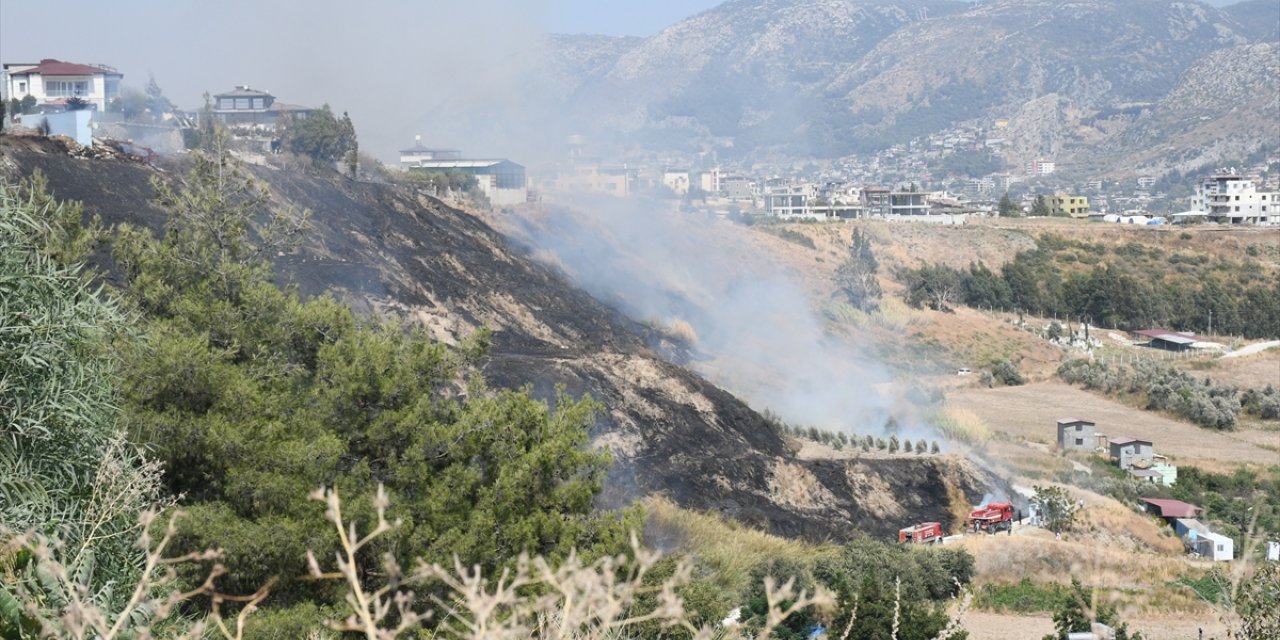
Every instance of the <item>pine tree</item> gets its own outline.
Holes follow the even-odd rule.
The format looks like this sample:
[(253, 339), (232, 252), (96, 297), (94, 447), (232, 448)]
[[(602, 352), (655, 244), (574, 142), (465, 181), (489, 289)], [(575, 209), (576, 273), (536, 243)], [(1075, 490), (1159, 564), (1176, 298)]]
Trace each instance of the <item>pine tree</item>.
[(854, 228), (847, 259), (838, 269), (836, 275), (837, 283), (851, 305), (865, 311), (876, 309), (882, 292), (877, 276), (878, 262), (871, 247), (870, 239), (860, 229)]
[(998, 215), (1001, 217), (1016, 217), (1021, 216), (1022, 212), (1020, 207), (1012, 201), (1007, 191), (1001, 199), (998, 206)]

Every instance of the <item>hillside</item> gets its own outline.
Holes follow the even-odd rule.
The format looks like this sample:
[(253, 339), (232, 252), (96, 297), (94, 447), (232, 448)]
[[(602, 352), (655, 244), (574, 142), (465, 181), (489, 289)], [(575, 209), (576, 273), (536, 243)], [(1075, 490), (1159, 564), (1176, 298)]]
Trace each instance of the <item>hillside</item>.
[[(940, 457), (869, 460), (858, 463), (796, 460), (774, 428), (740, 400), (659, 355), (651, 346), (678, 354), (679, 346), (612, 310), (512, 248), (481, 220), (413, 191), (386, 185), (354, 182), (328, 174), (306, 174), (254, 166), (253, 171), (281, 204), (312, 210), (311, 229), (299, 254), (280, 258), (276, 267), (309, 296), (332, 291), (358, 308), (398, 314), (422, 323), (439, 339), (451, 343), (483, 324), (493, 329), (493, 346), (484, 371), (493, 385), (515, 387), (531, 384), (535, 393), (546, 398), (561, 384), (574, 394), (589, 393), (608, 408), (593, 434), (595, 443), (609, 448), (617, 458), (606, 486), (606, 500), (613, 505), (652, 493), (663, 494), (681, 506), (715, 511), (778, 534), (816, 539), (845, 539), (859, 531), (882, 536), (896, 530), (900, 523), (880, 518), (861, 485), (886, 486), (911, 497), (907, 519), (952, 519), (947, 487), (958, 489), (975, 502), (999, 480), (963, 461)], [(150, 180), (181, 175), (183, 156), (164, 160), (159, 171), (130, 161), (74, 159), (55, 141), (0, 136), (0, 172), (12, 179), (43, 171), (56, 197), (84, 201), (86, 213), (100, 215), (107, 224), (130, 222), (159, 227), (163, 214), (155, 208)]]
[[(1055, 154), (1074, 145), (1090, 146), (1110, 133), (1077, 130), (1082, 121), (1165, 99), (1187, 69), (1213, 51), (1257, 41), (1261, 9), (1244, 7), (1229, 11), (1194, 2), (1091, 0), (1068, 2), (1006, 0), (978, 3), (914, 0), (859, 2), (735, 0), (680, 22), (638, 44), (628, 43), (606, 72), (595, 66), (567, 106), (575, 117), (613, 133), (618, 129), (651, 146), (695, 150), (713, 145), (723, 154), (781, 151), (787, 154), (829, 156), (877, 149), (968, 122), (1021, 117), (1023, 134), (1013, 141), (1014, 155)], [(1028, 107), (1046, 99), (1060, 101), (1065, 116), (1047, 123)], [(557, 43), (576, 49), (592, 44), (586, 37), (564, 36)], [(1248, 73), (1247, 61), (1223, 58), (1232, 73)]]

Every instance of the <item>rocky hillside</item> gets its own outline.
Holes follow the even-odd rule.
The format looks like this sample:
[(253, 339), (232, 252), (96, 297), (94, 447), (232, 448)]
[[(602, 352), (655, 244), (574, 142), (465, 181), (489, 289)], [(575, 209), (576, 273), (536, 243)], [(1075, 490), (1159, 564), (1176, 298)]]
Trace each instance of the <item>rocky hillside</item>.
[(1239, 46), (1212, 52), (1191, 66), (1168, 95), (1097, 147), (1083, 151), (1108, 166), (1115, 167), (1117, 175), (1159, 175), (1171, 170), (1186, 172), (1219, 163), (1239, 161), (1280, 138), (1280, 124), (1275, 117), (1280, 111), (1280, 43), (1271, 42)]
[[(724, 153), (782, 150), (789, 154), (827, 156), (877, 149), (965, 122), (1034, 115), (1023, 127), (1030, 129), (1027, 153), (1053, 154), (1072, 144), (1092, 144), (1101, 138), (1076, 135), (1077, 120), (1167, 98), (1188, 68), (1212, 52), (1262, 39), (1265, 7), (1235, 7), (1231, 11), (1188, 0), (993, 0), (977, 3), (919, 0), (829, 1), (733, 0), (675, 25), (617, 54), (607, 72), (583, 81), (570, 106), (584, 122), (630, 131), (635, 137), (659, 144), (717, 147)], [(1071, 113), (1061, 122), (1044, 121), (1036, 104), (1048, 97)]]
[[(409, 189), (347, 180), (332, 174), (310, 174), (254, 166), (254, 172), (281, 204), (312, 210), (312, 228), (300, 253), (278, 258), (277, 269), (307, 296), (332, 292), (360, 308), (401, 315), (428, 326), (437, 338), (450, 343), (481, 325), (493, 328), (493, 347), (485, 370), (492, 384), (513, 387), (531, 385), (536, 394), (550, 396), (558, 384), (575, 394), (589, 393), (607, 408), (593, 435), (596, 444), (609, 447), (617, 459), (606, 489), (606, 499), (614, 504), (652, 493), (663, 493), (682, 506), (716, 511), (775, 533), (814, 539), (846, 539), (860, 531), (885, 537), (909, 521), (953, 519), (949, 495), (959, 491), (975, 503), (1001, 481), (960, 458), (900, 456), (852, 460), (799, 460), (769, 423), (736, 398), (659, 354), (679, 349), (528, 259), (479, 219)], [(153, 206), (150, 179), (174, 180), (183, 173), (183, 156), (165, 160), (159, 170), (129, 161), (74, 158), (57, 141), (0, 136), (0, 174), (12, 180), (43, 171), (56, 197), (84, 201), (87, 215), (100, 215), (107, 224), (126, 222), (158, 227), (164, 215)], [(110, 261), (100, 255), (99, 264), (110, 269)]]

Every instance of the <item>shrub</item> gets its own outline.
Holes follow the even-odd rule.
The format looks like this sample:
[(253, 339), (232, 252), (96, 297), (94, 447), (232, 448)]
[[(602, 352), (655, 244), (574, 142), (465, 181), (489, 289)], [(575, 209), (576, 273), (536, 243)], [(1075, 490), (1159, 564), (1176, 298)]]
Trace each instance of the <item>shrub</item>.
[(1004, 386), (1017, 386), (1021, 385), (1025, 382), (1018, 369), (1012, 362), (1006, 359), (1002, 359), (993, 364), (990, 372), (994, 380)]

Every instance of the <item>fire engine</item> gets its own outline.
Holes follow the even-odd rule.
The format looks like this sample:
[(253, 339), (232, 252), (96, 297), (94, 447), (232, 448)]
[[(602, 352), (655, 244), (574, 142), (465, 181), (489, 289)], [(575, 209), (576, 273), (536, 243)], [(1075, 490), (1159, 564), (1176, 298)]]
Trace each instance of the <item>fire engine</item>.
[(928, 544), (941, 543), (943, 539), (943, 533), (941, 523), (935, 522), (926, 522), (910, 527), (904, 528), (899, 531), (899, 543)]
[(991, 503), (971, 511), (969, 515), (969, 521), (970, 529), (974, 532), (984, 532), (993, 533), (1011, 528), (1014, 517), (1014, 507), (1008, 503)]

